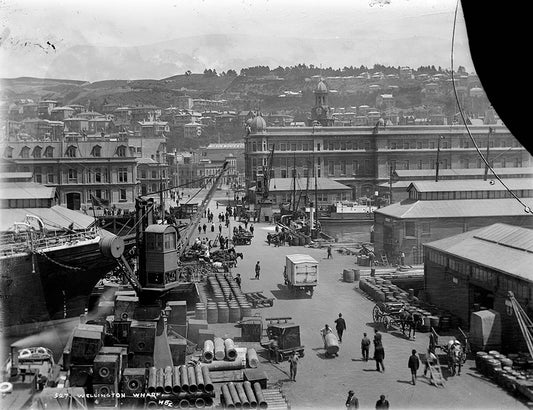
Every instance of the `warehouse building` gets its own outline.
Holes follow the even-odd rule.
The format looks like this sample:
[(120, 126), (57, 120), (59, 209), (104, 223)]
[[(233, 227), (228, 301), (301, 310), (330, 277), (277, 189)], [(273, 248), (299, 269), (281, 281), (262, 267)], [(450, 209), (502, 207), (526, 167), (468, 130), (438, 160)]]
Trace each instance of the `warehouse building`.
[(529, 317), (533, 317), (533, 273), (531, 269), (533, 265), (533, 229), (497, 223), (490, 226), (424, 244), (425, 266), (425, 295), (427, 300), (438, 307), (449, 311), (461, 318), (464, 328), (469, 329), (472, 313), (484, 308), (496, 311), (500, 315), (501, 336), (501, 348), (505, 351), (528, 351), (516, 317), (509, 305), (508, 292), (512, 292)]

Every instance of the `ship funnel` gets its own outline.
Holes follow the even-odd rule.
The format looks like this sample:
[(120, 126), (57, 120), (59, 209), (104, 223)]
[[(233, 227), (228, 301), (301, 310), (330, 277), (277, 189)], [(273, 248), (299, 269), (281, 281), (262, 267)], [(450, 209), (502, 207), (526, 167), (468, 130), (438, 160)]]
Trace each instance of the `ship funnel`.
[(124, 251), (125, 247), (124, 241), (121, 237), (114, 235), (110, 235), (101, 238), (99, 243), (100, 249), (103, 254), (108, 257), (117, 259), (121, 257)]

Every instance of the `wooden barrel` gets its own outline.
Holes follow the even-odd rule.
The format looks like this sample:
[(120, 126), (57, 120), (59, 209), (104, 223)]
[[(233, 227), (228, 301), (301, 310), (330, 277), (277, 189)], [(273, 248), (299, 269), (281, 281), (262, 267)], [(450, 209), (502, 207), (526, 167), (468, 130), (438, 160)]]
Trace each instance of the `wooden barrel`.
[(352, 283), (355, 279), (354, 278), (354, 273), (353, 269), (344, 269), (343, 272), (343, 278), (344, 282)]
[(333, 333), (330, 333), (326, 334), (325, 339), (326, 353), (330, 355), (335, 354), (337, 354), (339, 350), (339, 343), (337, 338)]
[(240, 307), (237, 303), (233, 303), (229, 305), (229, 322), (232, 323), (238, 322), (241, 318), (241, 311)]
[(208, 303), (207, 308), (206, 316), (208, 324), (213, 324), (218, 322), (218, 308), (216, 304), (217, 303)]
[(195, 318), (199, 320), (206, 320), (207, 318), (207, 314), (206, 305), (203, 303), (197, 303), (195, 309)]
[(353, 269), (354, 275), (354, 281), (359, 281), (360, 279), (360, 270), (358, 269)]
[(241, 310), (241, 318), (244, 317), (248, 317), (252, 316), (252, 308), (250, 304), (248, 302), (247, 304), (243, 304), (240, 306)]
[(227, 304), (225, 303), (222, 303), (218, 304), (218, 323), (228, 323), (229, 319), (229, 309)]

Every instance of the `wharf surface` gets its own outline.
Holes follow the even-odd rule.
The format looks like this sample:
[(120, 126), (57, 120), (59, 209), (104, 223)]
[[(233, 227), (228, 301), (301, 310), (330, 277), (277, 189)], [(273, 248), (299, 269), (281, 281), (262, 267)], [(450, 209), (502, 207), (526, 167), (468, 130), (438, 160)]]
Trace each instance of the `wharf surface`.
[[(300, 325), (301, 342), (305, 347), (305, 356), (299, 360), (297, 382), (290, 381), (288, 362), (272, 364), (258, 351), (260, 358), (260, 368), (268, 373), (269, 383), (278, 383), (293, 409), (326, 409), (343, 407), (349, 390), (353, 390), (359, 401), (360, 408), (375, 408), (375, 404), (381, 394), (385, 394), (392, 408), (446, 408), (463, 409), (470, 408), (499, 409), (527, 408), (525, 403), (512, 396), (476, 371), (474, 361), (467, 361), (460, 376), (451, 377), (447, 379), (445, 388), (437, 388), (422, 376), (423, 364), (419, 371), (419, 377), (416, 386), (411, 385), (411, 376), (407, 364), (412, 348), (424, 354), (429, 344), (429, 333), (417, 333), (416, 340), (408, 340), (398, 331), (383, 332), (383, 341), (385, 352), (385, 373), (375, 372), (375, 361), (364, 362), (361, 358), (360, 342), (365, 331), (372, 340), (374, 332), (372, 310), (375, 304), (359, 291), (357, 282), (349, 283), (341, 281), (343, 269), (356, 268), (367, 273), (368, 267), (358, 267), (355, 263), (355, 256), (340, 254), (334, 250), (332, 259), (326, 259), (326, 248), (310, 248), (302, 246), (269, 246), (266, 241), (266, 234), (275, 230), (275, 226), (267, 223), (254, 223), (254, 236), (251, 245), (236, 246), (237, 252), (243, 252), (244, 257), (232, 271), (233, 275), (240, 272), (242, 279), (242, 291), (247, 292), (263, 291), (265, 297), (275, 297), (273, 307), (253, 309), (263, 317), (292, 316), (293, 322)], [(305, 295), (291, 295), (283, 283), (283, 270), (286, 254), (306, 253), (319, 261), (319, 283), (312, 297)], [(338, 313), (342, 313), (347, 323), (347, 329), (343, 337), (338, 358), (325, 358), (320, 330), (327, 322), (333, 329)], [(240, 335), (240, 330), (233, 325), (209, 325), (221, 336), (231, 337)], [(261, 269), (260, 280), (255, 280), (254, 265), (260, 260)], [(217, 209), (213, 203), (210, 207), (216, 218), (224, 207)], [(375, 273), (392, 273), (393, 268), (384, 268)], [(237, 223), (231, 217), (230, 232)], [(222, 234), (227, 237), (229, 231), (224, 227)], [(369, 351), (372, 358), (373, 345)]]

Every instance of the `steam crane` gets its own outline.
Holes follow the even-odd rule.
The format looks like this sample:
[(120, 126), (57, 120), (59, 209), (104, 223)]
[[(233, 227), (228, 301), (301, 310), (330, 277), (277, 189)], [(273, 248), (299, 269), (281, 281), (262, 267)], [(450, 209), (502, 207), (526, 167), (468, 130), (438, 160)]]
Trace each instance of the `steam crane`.
[(257, 174), (256, 195), (257, 209), (256, 214), (259, 222), (262, 220), (262, 215), (265, 222), (269, 222), (272, 217), (272, 202), (269, 198), (269, 188), (273, 163), (274, 149), (274, 144), (267, 158), (267, 165), (263, 165), (262, 170), (262, 174)]
[(182, 236), (172, 224), (153, 224), (154, 201), (150, 199), (136, 198), (136, 235), (138, 266), (137, 272), (132, 269), (124, 256), (117, 257), (117, 262), (126, 278), (139, 297), (141, 301), (151, 302), (170, 290), (176, 288), (180, 283), (178, 272), (181, 257), (185, 251), (191, 238), (194, 233), (209, 202), (212, 198), (228, 166), (226, 161), (214, 179), (213, 183), (198, 209), (197, 213), (192, 218), (183, 235)]

